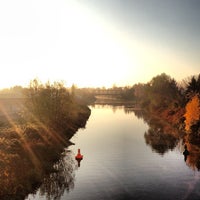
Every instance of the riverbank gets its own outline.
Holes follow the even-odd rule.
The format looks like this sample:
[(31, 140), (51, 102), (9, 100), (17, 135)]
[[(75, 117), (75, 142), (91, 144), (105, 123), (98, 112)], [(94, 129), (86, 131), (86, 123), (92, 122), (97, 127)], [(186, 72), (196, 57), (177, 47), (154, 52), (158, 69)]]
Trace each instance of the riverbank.
[(0, 127), (0, 189), (0, 199), (24, 199), (26, 195), (34, 191), (39, 186), (46, 174), (48, 174), (54, 170), (53, 165), (59, 158), (65, 147), (71, 145), (70, 139), (76, 132), (80, 128), (84, 128), (90, 115), (90, 109), (84, 105), (74, 104), (73, 116), (69, 122), (59, 122), (64, 126), (49, 126), (40, 122), (19, 123), (13, 120), (10, 114), (5, 121), (11, 125), (9, 127)]

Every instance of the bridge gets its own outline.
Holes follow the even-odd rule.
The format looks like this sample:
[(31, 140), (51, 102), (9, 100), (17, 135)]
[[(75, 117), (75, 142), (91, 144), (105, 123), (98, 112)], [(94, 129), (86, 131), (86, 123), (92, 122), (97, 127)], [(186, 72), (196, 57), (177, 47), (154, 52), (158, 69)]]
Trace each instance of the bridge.
[(123, 91), (122, 88), (118, 88), (114, 89), (95, 89), (92, 93), (95, 95), (109, 95), (110, 97), (110, 95), (114, 96), (118, 96), (122, 94)]

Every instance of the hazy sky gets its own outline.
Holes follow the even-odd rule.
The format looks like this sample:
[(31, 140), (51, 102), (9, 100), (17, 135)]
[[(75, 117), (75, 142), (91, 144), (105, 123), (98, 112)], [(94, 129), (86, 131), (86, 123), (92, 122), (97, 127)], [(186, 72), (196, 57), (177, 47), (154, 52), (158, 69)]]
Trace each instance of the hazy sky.
[(198, 74), (200, 70), (200, 0), (17, 0), (1, 0), (0, 5), (0, 87), (8, 87), (14, 85), (21, 85), (28, 84), (30, 80), (36, 77), (45, 82), (46, 81), (64, 80), (68, 86), (74, 83), (81, 87), (86, 86), (93, 86), (132, 85), (138, 82), (148, 82), (152, 77), (164, 72), (177, 80), (180, 80), (189, 76)]

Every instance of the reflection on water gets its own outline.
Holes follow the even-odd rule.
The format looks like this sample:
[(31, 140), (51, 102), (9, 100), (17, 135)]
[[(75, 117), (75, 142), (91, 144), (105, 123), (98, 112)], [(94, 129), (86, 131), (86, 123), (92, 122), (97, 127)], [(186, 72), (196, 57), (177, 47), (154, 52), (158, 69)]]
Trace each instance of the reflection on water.
[(96, 104), (91, 106), (91, 108), (96, 108), (101, 109), (99, 108), (105, 109), (107, 108), (112, 109), (112, 110), (114, 114), (117, 110), (123, 110), (125, 114), (127, 114), (136, 113), (134, 112), (140, 113), (140, 112), (142, 113), (141, 109), (140, 109), (136, 107), (131, 103), (124, 104), (123, 102), (119, 102), (115, 104), (111, 103)]
[(151, 118), (147, 118), (147, 117), (143, 119), (145, 120), (146, 118), (146, 121), (149, 126), (148, 130), (144, 133), (144, 136), (146, 144), (151, 146), (152, 150), (162, 155), (169, 151), (170, 150), (172, 151), (177, 145), (179, 140), (181, 139), (182, 134), (168, 124), (157, 119)]
[(147, 132), (145, 132), (144, 136), (146, 143), (147, 144), (151, 146), (152, 150), (154, 150), (158, 153), (162, 155), (168, 151), (168, 150), (172, 150), (176, 147), (178, 140), (179, 139), (170, 134), (164, 132), (160, 129), (155, 129), (149, 128)]
[(189, 154), (189, 152), (187, 148), (187, 145), (185, 145), (185, 149), (183, 153), (184, 157), (185, 162), (186, 161)]
[[(187, 146), (187, 149), (189, 153), (183, 154), (184, 156), (184, 158), (186, 163), (191, 169), (200, 171), (200, 147), (196, 145), (193, 145), (188, 142), (185, 142), (186, 145), (184, 146)], [(183, 153), (186, 151), (184, 149)]]
[(69, 192), (74, 189), (75, 176), (75, 172), (78, 168), (78, 163), (75, 161), (74, 156), (75, 158), (74, 153), (68, 150), (65, 150), (65, 151), (62, 155), (59, 161), (54, 164), (53, 169), (54, 167), (54, 172), (49, 175), (45, 177), (42, 184), (35, 194), (31, 194), (26, 198), (29, 199), (36, 199), (44, 197), (49, 200), (54, 199), (54, 200), (58, 200), (62, 197), (65, 192)]
[(179, 147), (179, 151), (183, 154), (184, 160), (189, 167), (193, 170), (200, 170), (200, 146), (191, 144), (188, 139), (186, 135), (177, 129), (173, 127), (169, 124), (160, 120), (154, 118), (141, 110), (135, 110), (134, 112), (137, 117), (141, 119), (141, 118), (147, 123), (149, 127), (147, 131), (145, 131), (144, 135), (145, 141), (147, 145), (151, 146), (152, 150), (162, 155), (166, 153), (170, 150), (171, 151), (175, 149), (177, 147)]
[(68, 151), (66, 151), (60, 160), (56, 163), (55, 162), (54, 168), (55, 172), (50, 174), (50, 175), (45, 178), (42, 185), (40, 186), (39, 193), (42, 196), (46, 196), (47, 199), (53, 199), (55, 200), (60, 199), (64, 192), (68, 192), (74, 188), (75, 170), (77, 166), (76, 165), (72, 156), (73, 156), (72, 152)]

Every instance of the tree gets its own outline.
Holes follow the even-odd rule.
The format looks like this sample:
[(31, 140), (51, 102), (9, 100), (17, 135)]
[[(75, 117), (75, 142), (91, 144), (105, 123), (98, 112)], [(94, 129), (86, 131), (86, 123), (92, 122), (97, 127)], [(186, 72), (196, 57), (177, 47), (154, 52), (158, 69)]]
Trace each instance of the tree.
[[(147, 107), (151, 110), (155, 110), (164, 109), (172, 105), (174, 105), (172, 106), (178, 105), (178, 101), (182, 98), (178, 98), (180, 97), (180, 92), (178, 87), (176, 81), (169, 76), (164, 73), (162, 73), (162, 74), (155, 77), (148, 83), (144, 86), (143, 87), (143, 97), (142, 102), (144, 102), (144, 105), (149, 106)], [(138, 92), (136, 89), (136, 97)]]
[(190, 131), (192, 126), (193, 126), (199, 122), (200, 118), (200, 100), (198, 96), (199, 95), (195, 95), (186, 105), (186, 112), (184, 116), (185, 116), (185, 127), (186, 131)]
[(66, 126), (66, 123), (72, 122), (73, 121), (76, 114), (75, 110), (73, 106), (75, 106), (73, 100), (73, 99), (68, 90), (64, 87), (63, 83), (57, 82), (52, 83), (54, 84), (47, 83), (44, 85), (40, 84), (38, 80), (34, 80), (30, 82), (30, 87), (31, 88), (27, 89), (27, 94), (26, 92), (28, 98), (27, 105), (27, 111), (28, 109), (33, 117), (39, 121), (46, 124), (47, 125), (53, 127)]
[(185, 88), (186, 98), (187, 96), (188, 101), (194, 96), (197, 94), (200, 95), (200, 74), (197, 76), (193, 76), (188, 80), (184, 81), (186, 82), (185, 85), (186, 85)]
[(121, 98), (125, 100), (134, 100), (135, 98), (135, 93), (134, 95), (135, 91), (133, 87), (124, 87), (123, 90), (120, 91), (121, 95)]

